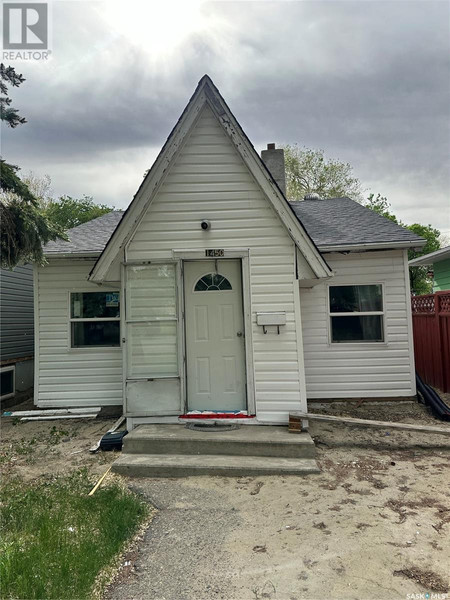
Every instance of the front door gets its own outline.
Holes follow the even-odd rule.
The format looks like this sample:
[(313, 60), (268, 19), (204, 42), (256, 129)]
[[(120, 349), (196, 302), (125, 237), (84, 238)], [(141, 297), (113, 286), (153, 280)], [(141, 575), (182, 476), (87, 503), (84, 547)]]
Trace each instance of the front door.
[(246, 409), (244, 320), (243, 315), (241, 268), (240, 260), (220, 259), (184, 263), (187, 382), (187, 401), (189, 410), (233, 411)]

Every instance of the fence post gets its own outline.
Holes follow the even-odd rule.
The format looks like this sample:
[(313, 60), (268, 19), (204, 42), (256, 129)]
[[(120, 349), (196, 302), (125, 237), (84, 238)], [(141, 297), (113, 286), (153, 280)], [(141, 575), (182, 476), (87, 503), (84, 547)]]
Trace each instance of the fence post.
[[(443, 383), (441, 389), (445, 392), (450, 391), (450, 311), (450, 306), (449, 302), (450, 296), (449, 291), (442, 291), (437, 293), (439, 304), (439, 339), (441, 354), (442, 379)], [(447, 300), (444, 302), (444, 297)]]
[(441, 325), (440, 312), (439, 293), (436, 292), (434, 295), (434, 307), (435, 321), (436, 333), (437, 349), (439, 360), (439, 382), (437, 387), (442, 390), (444, 389), (444, 370), (445, 366), (444, 362), (444, 358), (442, 350), (442, 338)]

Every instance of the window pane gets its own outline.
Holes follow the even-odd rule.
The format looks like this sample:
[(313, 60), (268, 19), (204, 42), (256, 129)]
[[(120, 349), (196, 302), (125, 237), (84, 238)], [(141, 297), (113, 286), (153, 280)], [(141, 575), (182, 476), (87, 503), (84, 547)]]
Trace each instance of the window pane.
[(177, 321), (157, 321), (137, 324), (128, 324), (128, 378), (139, 377), (178, 376), (177, 343)]
[(216, 291), (231, 290), (232, 288), (231, 284), (228, 279), (221, 275), (217, 273), (213, 274), (208, 274), (199, 279), (196, 284), (194, 290), (195, 292), (202, 291)]
[(14, 384), (13, 386), (14, 378), (14, 369), (7, 369), (9, 370), (2, 371), (0, 375), (1, 379), (0, 384), (0, 395), (5, 396), (14, 393)]
[(174, 264), (160, 264), (162, 265), (140, 266), (127, 267), (127, 319), (135, 320), (142, 319), (144, 320), (161, 317), (176, 317), (176, 273)]
[(82, 293), (71, 293), (71, 318), (105, 318), (110, 317), (115, 318), (120, 316), (120, 303), (119, 292), (84, 292)]
[(379, 311), (383, 311), (382, 302), (382, 286), (378, 284), (376, 285), (342, 286), (331, 286), (329, 291), (330, 295), (330, 312), (358, 312)]
[(362, 341), (369, 342), (378, 342), (383, 341), (383, 317), (380, 315), (375, 315), (371, 316), (348, 316), (331, 317), (332, 333), (332, 342), (358, 342)]
[(120, 321), (87, 321), (73, 322), (71, 323), (72, 329), (72, 347), (112, 346), (120, 346)]

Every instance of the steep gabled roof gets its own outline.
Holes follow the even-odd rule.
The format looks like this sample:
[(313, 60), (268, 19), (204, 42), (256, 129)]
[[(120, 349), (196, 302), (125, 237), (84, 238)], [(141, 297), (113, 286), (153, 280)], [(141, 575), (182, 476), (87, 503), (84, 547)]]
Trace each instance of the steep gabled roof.
[(195, 123), (196, 119), (204, 105), (207, 103), (255, 179), (262, 189), (277, 214), (285, 226), (288, 233), (304, 256), (317, 278), (326, 278), (333, 274), (331, 270), (301, 223), (259, 156), (210, 78), (206, 74), (200, 81), (193, 95), (163, 147), (155, 162), (139, 188), (131, 203), (92, 270), (89, 278), (94, 281), (103, 281), (107, 276), (108, 270), (114, 262), (118, 254), (132, 236), (141, 219), (150, 205), (167, 173), (175, 160), (186, 137)]
[(346, 197), (341, 198), (315, 199), (290, 202), (296, 214), (321, 251), (340, 250), (350, 250), (356, 247), (421, 247), (427, 242), (416, 234), (354, 201)]

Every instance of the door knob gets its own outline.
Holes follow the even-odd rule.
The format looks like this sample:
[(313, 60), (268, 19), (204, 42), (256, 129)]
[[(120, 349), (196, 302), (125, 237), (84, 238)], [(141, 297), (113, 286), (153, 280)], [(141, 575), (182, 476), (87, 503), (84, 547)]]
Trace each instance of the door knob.
[(237, 337), (243, 337), (243, 332), (239, 331), (238, 333), (237, 331)]

